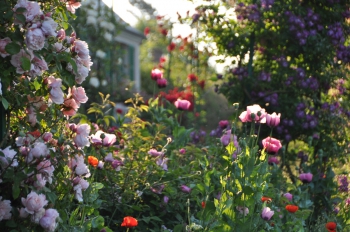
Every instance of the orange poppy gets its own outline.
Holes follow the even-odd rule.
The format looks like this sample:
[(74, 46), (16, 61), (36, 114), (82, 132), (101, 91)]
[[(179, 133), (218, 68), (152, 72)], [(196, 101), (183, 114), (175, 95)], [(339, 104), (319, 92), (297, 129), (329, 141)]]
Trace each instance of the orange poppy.
[(91, 166), (95, 167), (98, 166), (99, 161), (98, 160), (96, 157), (92, 156), (88, 156), (88, 162)]
[(262, 203), (263, 202), (271, 203), (272, 201), (272, 199), (268, 197), (263, 196), (261, 199)]
[(327, 222), (325, 226), (328, 231), (329, 232), (336, 232), (336, 230), (337, 224), (334, 222)]
[(299, 207), (295, 205), (286, 205), (285, 209), (290, 212), (292, 213), (296, 213), (294, 212), (298, 211)]
[(134, 218), (130, 216), (126, 216), (125, 218), (124, 216), (124, 219), (121, 225), (122, 226), (129, 228), (134, 227), (136, 227), (138, 225), (138, 221)]

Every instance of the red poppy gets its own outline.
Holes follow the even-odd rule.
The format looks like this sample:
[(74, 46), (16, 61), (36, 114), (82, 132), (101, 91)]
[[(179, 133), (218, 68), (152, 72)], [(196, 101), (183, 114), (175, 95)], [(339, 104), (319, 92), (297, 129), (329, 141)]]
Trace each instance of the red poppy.
[(327, 222), (325, 226), (328, 231), (329, 232), (336, 232), (336, 230), (337, 224), (334, 222)]
[(201, 203), (202, 208), (204, 209), (206, 205), (206, 204), (203, 200)]
[(88, 156), (88, 162), (91, 166), (96, 167), (97, 166), (99, 162), (97, 158), (93, 156)]
[(171, 42), (168, 46), (167, 48), (169, 52), (173, 51), (175, 49), (176, 45), (174, 42)]
[(194, 74), (190, 74), (189, 73), (188, 78), (191, 82), (196, 81), (198, 81), (198, 77)]
[(149, 26), (148, 28), (147, 26), (144, 30), (144, 35), (147, 36), (149, 34), (150, 30)]
[(134, 218), (130, 216), (126, 216), (125, 218), (124, 216), (124, 219), (121, 225), (122, 226), (129, 228), (136, 227), (138, 225), (138, 221)]
[(272, 199), (268, 197), (263, 196), (261, 199), (262, 203), (263, 202), (271, 203), (272, 201)]
[(286, 205), (285, 209), (290, 212), (293, 213), (294, 213), (300, 208), (298, 206), (294, 205)]
[(201, 88), (202, 89), (204, 89), (205, 84), (205, 80), (202, 80), (197, 82), (198, 84)]
[(31, 135), (32, 135), (32, 136), (37, 138), (40, 137), (41, 134), (39, 130), (36, 130), (34, 131), (26, 133)]
[(116, 111), (116, 113), (121, 114), (123, 113), (123, 110), (119, 108), (117, 108)]

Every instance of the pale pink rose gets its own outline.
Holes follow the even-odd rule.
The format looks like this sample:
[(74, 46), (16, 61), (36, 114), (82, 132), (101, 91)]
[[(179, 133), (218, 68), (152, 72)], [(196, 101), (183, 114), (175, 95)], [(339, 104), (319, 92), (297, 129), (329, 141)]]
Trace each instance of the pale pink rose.
[(59, 53), (59, 52), (63, 51), (63, 44), (59, 42), (57, 42), (53, 44), (54, 50)]
[(45, 36), (42, 30), (43, 29), (37, 28), (31, 28), (33, 29), (29, 29), (26, 34), (26, 38), (25, 43), (26, 41), (27, 48), (33, 50), (33, 51), (40, 50), (44, 47), (45, 43)]
[(83, 198), (82, 189), (80, 185), (75, 185), (77, 186), (73, 186), (75, 187), (73, 188), (75, 192), (75, 199), (79, 202), (83, 202)]
[(61, 88), (62, 84), (62, 80), (59, 78), (55, 79), (53, 76), (49, 76), (47, 79), (49, 88), (50, 88), (50, 98), (52, 101), (53, 102), (57, 104), (63, 104), (64, 100), (64, 94)]
[[(20, 0), (19, 0), (13, 9), (15, 13), (18, 8), (24, 8), (27, 10), (24, 12), (19, 14), (23, 14), (25, 17), (26, 18), (26, 22), (31, 22), (35, 19), (34, 18), (42, 14), (40, 7), (38, 3), (34, 1)], [(21, 23), (17, 20), (15, 20), (15, 24), (19, 24)]]
[(169, 158), (164, 158), (164, 156), (159, 156), (157, 159), (156, 164), (162, 168), (163, 170), (167, 171), (168, 169), (167, 163), (168, 159)]
[(88, 98), (83, 87), (79, 87), (73, 86), (73, 87), (69, 89), (69, 92), (68, 99), (71, 95), (75, 101), (76, 101), (79, 106), (81, 102), (82, 103), (86, 103), (88, 100)]
[(24, 72), (24, 71), (21, 65), (22, 64), (21, 59), (23, 57), (25, 57), (29, 59), (30, 60), (32, 60), (34, 56), (32, 51), (28, 50), (21, 49), (20, 52), (14, 55), (12, 55), (11, 60), (12, 61), (10, 61), (13, 66), (16, 67), (16, 72), (19, 74), (23, 74)]
[(77, 73), (75, 75), (75, 79), (76, 83), (81, 84), (84, 80), (85, 82), (85, 80), (88, 75), (89, 71), (89, 67), (85, 66), (81, 61), (82, 60), (75, 59), (76, 61), (77, 69)]
[(61, 28), (57, 33), (57, 37), (60, 41), (61, 40), (65, 39), (66, 35), (65, 30)]
[(90, 144), (88, 137), (89, 139), (89, 134), (91, 130), (91, 127), (87, 124), (78, 124), (76, 130), (76, 135), (74, 139), (73, 139), (77, 147), (82, 147), (89, 146)]
[(87, 165), (84, 162), (84, 156), (80, 155), (75, 155), (75, 157), (71, 158), (68, 164), (68, 165), (72, 171), (76, 171), (74, 172), (79, 176), (80, 176), (84, 175), (89, 174), (89, 170)]
[(27, 107), (26, 111), (27, 115), (27, 119), (31, 126), (33, 126), (37, 123), (36, 112), (36, 111), (33, 106), (29, 106), (31, 107)]
[(38, 172), (38, 173), (42, 173), (43, 174), (47, 177), (52, 177), (53, 175), (53, 173), (55, 169), (53, 165), (52, 165), (50, 160), (49, 159), (47, 160), (41, 161), (37, 166), (36, 168)]
[(34, 223), (39, 224), (40, 219), (44, 216), (45, 212), (45, 209), (43, 208), (39, 209), (38, 211), (31, 215), (31, 221)]
[(6, 52), (5, 48), (8, 43), (12, 42), (10, 38), (8, 37), (7, 37), (3, 39), (0, 39), (0, 54), (3, 58), (5, 57), (10, 55)]
[(56, 220), (59, 216), (59, 213), (56, 211), (58, 210), (52, 209), (51, 208), (46, 210), (44, 215), (43, 216), (40, 220), (39, 222), (41, 226), (46, 230), (44, 231), (50, 232), (54, 232), (57, 226), (57, 224)]
[(81, 3), (76, 0), (68, 0), (66, 3), (67, 10), (74, 14), (76, 9), (80, 7), (81, 5)]
[(26, 208), (20, 208), (19, 211), (19, 217), (22, 218), (27, 218), (29, 215), (25, 209)]
[(32, 191), (31, 192), (31, 193), (27, 195), (27, 198), (23, 198), (22, 196), (21, 200), (23, 205), (24, 206), (27, 213), (32, 214), (39, 212), (42, 208), (48, 204), (48, 200), (47, 202), (46, 197), (44, 194), (37, 194), (36, 192)]
[(50, 154), (49, 149), (48, 149), (46, 144), (42, 142), (38, 142), (40, 141), (33, 143), (33, 147), (30, 151), (29, 154), (36, 158), (39, 158), (48, 156)]
[(33, 185), (34, 185), (34, 186), (37, 190), (41, 190), (46, 185), (47, 181), (45, 178), (43, 178), (42, 174), (36, 174), (35, 176), (36, 178)]
[(84, 41), (79, 40), (75, 40), (73, 47), (74, 48), (72, 48), (75, 53), (77, 53), (78, 56), (83, 60), (89, 59), (89, 53), (88, 44)]
[(9, 166), (10, 164), (13, 167), (17, 167), (18, 165), (17, 159), (15, 157), (17, 153), (17, 152), (9, 148), (11, 147), (9, 146), (4, 149), (0, 149), (4, 155), (5, 156), (0, 156), (0, 158), (1, 166), (5, 168)]
[(2, 198), (0, 195), (0, 221), (5, 220), (6, 220), (10, 219), (12, 215), (11, 214), (12, 207), (11, 206), (11, 201), (9, 200), (2, 200)]
[(104, 165), (104, 162), (100, 161), (99, 162), (97, 168), (99, 169), (103, 169)]
[(40, 76), (42, 75), (44, 71), (48, 70), (48, 67), (46, 61), (44, 59), (40, 59), (37, 57), (35, 55), (31, 62), (31, 67), (29, 73), (30, 76), (33, 77)]
[[(265, 123), (266, 121), (266, 117), (265, 119), (266, 114), (265, 109), (261, 108), (259, 105), (255, 104), (254, 105), (248, 106), (247, 105), (247, 110), (241, 113), (239, 117), (242, 122), (252, 122), (252, 115), (254, 115), (254, 121), (256, 122)], [(257, 115), (260, 114), (260, 116)]]
[(76, 114), (77, 110), (79, 107), (79, 106), (74, 99), (65, 99), (64, 101), (64, 105), (62, 111), (64, 115), (68, 116), (72, 116)]
[[(91, 138), (92, 142), (97, 145), (109, 146), (113, 145), (116, 141), (116, 135), (112, 134), (109, 134), (104, 132), (100, 130), (91, 136)], [(102, 141), (101, 135), (104, 134), (104, 137)]]
[(45, 17), (44, 21), (42, 23), (41, 28), (45, 35), (46, 36), (57, 36), (56, 30), (58, 25), (51, 17)]

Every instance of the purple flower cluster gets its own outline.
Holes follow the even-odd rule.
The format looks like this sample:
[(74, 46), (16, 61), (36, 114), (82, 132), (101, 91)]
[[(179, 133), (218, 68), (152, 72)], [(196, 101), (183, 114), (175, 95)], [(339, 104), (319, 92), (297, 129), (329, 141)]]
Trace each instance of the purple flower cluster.
[(251, 92), (251, 96), (254, 98), (261, 98), (266, 102), (264, 103), (268, 103), (273, 106), (279, 105), (278, 104), (278, 94), (276, 93), (272, 93), (272, 94), (268, 92), (260, 91), (258, 93), (254, 92)]
[(328, 26), (328, 28), (327, 35), (329, 36), (334, 46), (335, 45), (339, 45), (344, 43), (345, 39), (342, 27), (340, 22), (338, 22), (336, 23)]
[(236, 76), (237, 76), (238, 79), (241, 80), (245, 77), (249, 76), (248, 75), (248, 71), (247, 68), (243, 67), (236, 67), (236, 68), (232, 70), (232, 74)]
[(302, 128), (305, 129), (312, 129), (316, 127), (318, 123), (318, 120), (316, 116), (316, 113), (313, 108), (308, 108), (308, 113), (305, 112), (306, 108), (306, 104), (302, 102), (296, 106), (295, 116), (302, 122)]
[(288, 62), (285, 56), (284, 57), (283, 55), (279, 57), (275, 60), (278, 62), (283, 66), (281, 67), (288, 67)]
[(297, 155), (297, 157), (301, 159), (302, 162), (307, 162), (308, 160), (308, 155), (303, 152), (304, 151), (299, 151)]
[(267, 9), (271, 8), (274, 3), (275, 0), (261, 0), (261, 7), (265, 9)]
[(246, 20), (255, 22), (259, 22), (261, 16), (261, 12), (259, 10), (257, 5), (256, 4), (248, 5), (247, 6), (243, 3), (239, 3), (236, 7), (235, 10), (237, 17), (238, 20), (241, 21)]
[(194, 131), (190, 133), (190, 137), (193, 143), (196, 143), (194, 144), (201, 142), (199, 141), (203, 140), (206, 135), (206, 132), (202, 130), (198, 131)]
[(346, 64), (350, 63), (350, 46), (339, 45), (337, 49), (336, 54), (337, 59), (342, 61), (345, 65)]
[(312, 77), (307, 77), (304, 69), (302, 68), (297, 68), (296, 71), (296, 77), (291, 76), (290, 78), (289, 76), (285, 82), (286, 87), (287, 86), (290, 86), (291, 84), (296, 83), (298, 87), (305, 89), (316, 90), (319, 88), (319, 83), (317, 79), (317, 78), (310, 76)]
[(349, 184), (347, 176), (343, 175), (342, 176), (338, 176), (338, 182), (339, 186), (338, 188), (340, 192), (348, 192), (349, 189), (348, 188)]
[(318, 14), (314, 13), (312, 9), (307, 9), (307, 15), (303, 17), (302, 16), (298, 16), (289, 11), (286, 11), (285, 14), (288, 18), (288, 21), (290, 26), (289, 30), (294, 34), (300, 45), (305, 45), (308, 37), (317, 35), (317, 31), (322, 31), (324, 27), (320, 24), (320, 18)]
[(262, 71), (258, 76), (258, 80), (263, 81), (271, 82), (269, 81), (271, 81), (271, 77), (270, 73), (268, 73), (264, 71)]

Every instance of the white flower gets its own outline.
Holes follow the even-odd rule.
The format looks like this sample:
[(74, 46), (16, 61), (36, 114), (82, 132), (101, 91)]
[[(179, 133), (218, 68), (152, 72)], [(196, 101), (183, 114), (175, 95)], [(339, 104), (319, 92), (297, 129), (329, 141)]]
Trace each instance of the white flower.
[(101, 50), (97, 50), (96, 52), (96, 56), (103, 59), (104, 58), (106, 57), (106, 53)]
[(112, 34), (111, 34), (107, 32), (104, 34), (104, 38), (108, 41), (110, 41), (108, 42), (112, 41)]
[(57, 36), (56, 30), (58, 25), (53, 19), (49, 17), (45, 17), (44, 22), (43, 20), (42, 26), (41, 28), (45, 35), (48, 36)]
[(96, 27), (97, 21), (95, 16), (91, 16), (89, 15), (86, 20), (86, 24), (95, 25)]
[(91, 77), (89, 82), (90, 84), (91, 85), (96, 88), (98, 88), (100, 84), (99, 81), (100, 80), (96, 77)]

